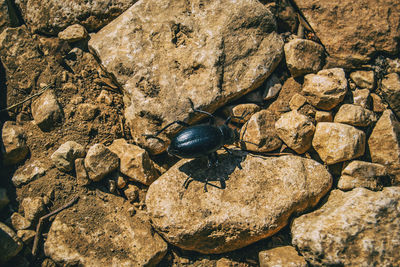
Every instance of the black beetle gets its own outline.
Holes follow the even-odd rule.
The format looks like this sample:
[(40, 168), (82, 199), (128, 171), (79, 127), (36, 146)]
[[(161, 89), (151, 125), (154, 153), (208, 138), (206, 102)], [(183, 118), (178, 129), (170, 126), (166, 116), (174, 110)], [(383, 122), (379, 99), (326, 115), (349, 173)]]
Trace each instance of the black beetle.
[[(228, 118), (223, 125), (215, 125), (215, 119), (214, 115), (202, 110), (195, 109), (192, 101), (189, 99), (190, 104), (193, 111), (205, 114), (210, 117), (210, 123), (208, 124), (197, 125), (191, 126), (185, 122), (178, 120), (170, 123), (160, 130), (154, 135), (143, 135), (147, 138), (154, 138), (173, 124), (178, 124), (187, 127), (187, 128), (178, 133), (172, 140), (167, 150), (168, 154), (181, 158), (197, 158), (208, 157), (208, 168), (219, 165), (218, 164), (217, 150), (224, 148), (228, 153), (233, 154), (224, 145), (230, 145), (239, 141), (239, 133), (235, 130), (229, 127), (228, 125), (232, 117)], [(185, 189), (189, 185), (187, 183), (191, 176), (189, 176), (184, 183)], [(205, 180), (204, 191), (207, 192), (207, 188), (208, 180)], [(242, 114), (241, 118), (245, 117), (248, 114)]]

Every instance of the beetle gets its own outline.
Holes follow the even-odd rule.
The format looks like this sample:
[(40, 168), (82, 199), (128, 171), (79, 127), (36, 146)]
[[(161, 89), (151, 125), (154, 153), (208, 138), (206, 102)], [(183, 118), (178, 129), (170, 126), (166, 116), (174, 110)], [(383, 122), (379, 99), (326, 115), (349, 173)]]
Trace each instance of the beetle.
[[(238, 131), (228, 126), (232, 117), (228, 117), (224, 124), (220, 125), (215, 124), (216, 119), (214, 115), (205, 111), (194, 108), (193, 102), (189, 99), (192, 110), (195, 112), (206, 114), (210, 117), (210, 124), (204, 124), (191, 126), (187, 123), (179, 120), (170, 123), (153, 135), (149, 134), (143, 134), (147, 138), (155, 138), (169, 127), (175, 124), (178, 124), (187, 128), (181, 131), (172, 139), (167, 151), (170, 155), (173, 155), (179, 158), (199, 158), (208, 157), (207, 167), (209, 168), (218, 166), (218, 161), (217, 150), (224, 148), (229, 154), (233, 154), (229, 149), (224, 146), (230, 145), (240, 141)], [(188, 188), (188, 182), (191, 177), (190, 174), (184, 183), (184, 187)], [(204, 187), (204, 191), (207, 192), (207, 187), (208, 181), (206, 178)], [(242, 114), (241, 118), (245, 117), (248, 114)]]

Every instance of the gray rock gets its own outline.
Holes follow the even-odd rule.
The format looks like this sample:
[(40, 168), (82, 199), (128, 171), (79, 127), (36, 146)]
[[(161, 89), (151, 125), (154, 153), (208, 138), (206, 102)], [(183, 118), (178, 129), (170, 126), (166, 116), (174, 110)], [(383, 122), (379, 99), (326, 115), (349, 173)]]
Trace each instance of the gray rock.
[(46, 211), (46, 208), (42, 197), (36, 197), (30, 198), (32, 197), (28, 197), (23, 199), (21, 203), (21, 207), (24, 213), (24, 217), (30, 222), (32, 223), (36, 223), (39, 219), (40, 217), (45, 215)]
[(363, 155), (365, 151), (366, 136), (364, 132), (355, 128), (355, 127), (348, 125), (339, 123), (321, 122), (316, 125), (314, 137), (312, 141), (312, 145), (319, 155), (322, 160), (328, 165), (353, 159)]
[(309, 74), (304, 77), (304, 82), (302, 90), (304, 96), (307, 98), (308, 102), (317, 108), (324, 110), (330, 110), (339, 104), (343, 100), (345, 95), (347, 91), (347, 81), (345, 75), (344, 70), (339, 68), (332, 69), (325, 69), (320, 71), (316, 74)]
[(29, 149), (26, 143), (27, 138), (23, 128), (15, 124), (15, 122), (10, 121), (6, 121), (2, 128), (2, 142), (1, 151), (3, 155), (3, 163), (6, 165), (12, 165), (20, 162), (25, 159), (29, 151)]
[[(332, 183), (332, 177), (322, 165), (312, 160), (293, 156), (262, 158), (249, 155), (240, 158), (227, 154), (219, 156), (220, 164), (217, 169), (213, 168), (209, 170), (204, 167), (206, 163), (199, 160), (181, 160), (166, 172), (149, 187), (146, 197), (147, 210), (156, 231), (160, 233), (168, 242), (183, 249), (197, 251), (203, 253), (221, 253), (237, 249), (273, 235), (287, 224), (291, 214), (302, 211), (317, 204), (321, 197), (329, 191)], [(208, 192), (203, 192), (205, 178), (212, 180), (225, 179), (220, 183), (212, 182), (215, 186), (208, 185)], [(190, 182), (187, 189), (182, 186), (189, 174), (194, 180)]]
[(53, 260), (58, 264), (65, 265), (97, 266), (156, 266), (167, 252), (167, 244), (158, 234), (153, 231), (147, 215), (142, 212), (138, 212), (135, 216), (131, 216), (128, 211), (129, 207), (122, 198), (104, 193), (101, 200), (92, 196), (83, 197), (74, 205), (74, 209), (68, 209), (57, 215), (50, 228), (47, 239), (44, 245), (45, 255)]
[(315, 73), (322, 69), (324, 62), (325, 56), (325, 52), (323, 47), (319, 44), (310, 40), (300, 39), (294, 39), (285, 44), (284, 48), (286, 61), (289, 70), (293, 77), (303, 76), (303, 75), (311, 73)]
[(387, 172), (395, 177), (393, 182), (396, 184), (400, 184), (400, 153), (399, 155), (400, 147), (400, 124), (395, 117), (391, 110), (386, 110), (382, 115), (376, 124), (368, 140), (368, 144), (371, 156), (372, 162), (382, 164), (387, 167)]
[(303, 257), (299, 255), (295, 248), (291, 246), (281, 246), (283, 247), (278, 247), (267, 250), (259, 251), (259, 257), (260, 267), (308, 267), (307, 263)]
[(4, 264), (19, 253), (23, 247), (23, 244), (19, 239), (14, 231), (6, 225), (4, 223), (0, 222), (0, 252), (1, 250), (0, 257), (0, 264)]
[(99, 181), (103, 179), (107, 175), (116, 170), (119, 166), (119, 159), (117, 155), (109, 150), (108, 148), (101, 144), (96, 144), (91, 146), (88, 151), (84, 161), (85, 167), (89, 177), (93, 181)]
[(172, 121), (181, 120), (191, 124), (201, 119), (204, 115), (192, 112), (188, 98), (194, 101), (195, 107), (211, 113), (228, 102), (257, 88), (268, 78), (283, 56), (283, 42), (280, 36), (275, 32), (276, 24), (274, 17), (267, 7), (254, 0), (242, 0), (236, 1), (222, 0), (193, 4), (183, 0), (176, 1), (164, 0), (139, 1), (116, 19), (90, 38), (89, 46), (99, 57), (107, 71), (113, 74), (125, 91), (125, 117), (131, 130), (133, 141), (153, 154), (162, 153), (170, 143), (167, 137), (177, 132), (182, 127), (175, 125), (159, 136), (163, 141), (153, 138), (145, 138), (142, 134), (153, 134)]
[(58, 123), (62, 120), (63, 114), (62, 116), (62, 111), (56, 97), (55, 93), (51, 90), (47, 90), (31, 104), (32, 115), (35, 122), (41, 130), (46, 132), (52, 130), (56, 125)]
[(342, 175), (339, 179), (338, 184), (338, 188), (344, 190), (350, 190), (357, 187), (362, 187), (367, 188), (373, 190), (377, 190), (382, 189), (382, 186), (385, 181), (382, 179), (387, 179), (387, 173), (386, 168), (384, 165), (356, 160), (349, 163), (342, 171)]
[(58, 148), (51, 156), (51, 158), (53, 162), (58, 169), (62, 171), (67, 172), (71, 171), (74, 167), (75, 159), (79, 158), (83, 158), (85, 155), (85, 151), (83, 146), (78, 143), (74, 141), (67, 141)]
[(319, 209), (311, 213), (295, 218), (291, 226), (292, 244), (296, 246), (300, 252), (312, 265), (323, 266), (339, 265), (344, 266), (396, 266), (400, 261), (400, 219), (400, 187), (386, 187), (381, 191), (375, 192), (362, 188), (357, 188), (345, 193), (339, 190), (333, 190), (325, 204)]
[(5, 207), (7, 206), (9, 202), (9, 198), (8, 198), (6, 189), (4, 188), (0, 188), (0, 211)]
[(373, 111), (371, 111), (362, 107), (358, 105), (347, 104), (343, 104), (339, 109), (336, 115), (335, 114), (334, 122), (348, 124), (354, 126), (366, 127), (377, 121), (377, 118)]
[(48, 169), (43, 163), (37, 160), (32, 161), (34, 162), (30, 162), (23, 165), (17, 169), (12, 178), (12, 183), (13, 181), (14, 186), (19, 187), (30, 182), (39, 178), (45, 175), (45, 174)]
[(400, 116), (400, 78), (399, 74), (395, 73), (390, 73), (382, 79), (381, 88), (382, 91), (385, 99), (388, 103), (390, 107), (399, 118)]

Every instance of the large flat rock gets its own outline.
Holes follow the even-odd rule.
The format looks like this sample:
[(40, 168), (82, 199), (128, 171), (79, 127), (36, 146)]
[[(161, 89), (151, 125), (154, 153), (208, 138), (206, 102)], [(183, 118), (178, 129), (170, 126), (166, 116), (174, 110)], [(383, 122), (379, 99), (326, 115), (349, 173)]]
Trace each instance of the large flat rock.
[[(276, 158), (262, 158), (258, 156), (247, 155), (243, 158), (227, 155), (220, 155), (220, 166), (207, 170), (205, 161), (195, 160), (183, 160), (177, 163), (150, 186), (146, 196), (146, 205), (154, 228), (170, 243), (186, 250), (192, 250), (207, 254), (212, 253), (221, 253), (234, 250), (245, 246), (264, 238), (271, 236), (287, 225), (289, 218), (293, 213), (303, 211), (308, 208), (315, 206), (331, 187), (332, 177), (322, 165), (312, 160), (294, 156), (284, 156)], [(208, 192), (203, 191), (204, 183), (202, 183), (207, 176), (215, 186), (207, 185)], [(191, 181), (187, 189), (182, 186), (189, 174), (196, 180)], [(218, 178), (225, 180), (221, 183), (214, 181)]]
[[(200, 119), (201, 114), (192, 112), (188, 98), (192, 99), (196, 107), (211, 112), (228, 102), (258, 87), (270, 75), (282, 58), (283, 52), (283, 41), (275, 31), (276, 27), (274, 16), (266, 7), (256, 0), (246, 0), (230, 1), (226, 0), (189, 2), (182, 0), (150, 0), (138, 2), (91, 38), (89, 46), (98, 56), (106, 70), (114, 75), (118, 83), (122, 85), (125, 95), (125, 116), (131, 130), (134, 141), (154, 154), (160, 153), (166, 149), (169, 141), (163, 134), (159, 136), (165, 140), (143, 138), (142, 134), (152, 134), (170, 122), (180, 120), (192, 123)], [(166, 134), (170, 136), (180, 130), (177, 125), (166, 130)]]

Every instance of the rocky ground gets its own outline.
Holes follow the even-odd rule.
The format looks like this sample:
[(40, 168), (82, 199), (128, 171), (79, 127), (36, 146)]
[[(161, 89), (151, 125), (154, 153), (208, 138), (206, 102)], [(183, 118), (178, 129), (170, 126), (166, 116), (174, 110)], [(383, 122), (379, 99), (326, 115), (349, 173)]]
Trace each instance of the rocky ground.
[[(381, 1), (378, 7), (368, 1), (327, 1), (305, 0), (262, 1), (250, 0), (228, 1), (115, 0), (63, 1), (8, 0), (0, 2), (0, 103), (1, 135), (0, 186), (0, 265), (13, 266), (340, 266), (400, 266), (400, 92), (400, 2), (391, 0)], [(207, 158), (181, 160), (165, 153), (170, 141), (183, 127), (177, 123), (154, 138), (150, 136), (177, 119), (190, 124), (208, 123), (206, 116), (193, 110), (190, 99), (194, 107), (214, 114), (219, 125), (232, 115), (230, 126), (240, 134), (237, 144), (228, 146), (232, 154), (222, 149), (218, 151), (219, 166), (207, 168)]]

